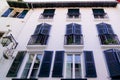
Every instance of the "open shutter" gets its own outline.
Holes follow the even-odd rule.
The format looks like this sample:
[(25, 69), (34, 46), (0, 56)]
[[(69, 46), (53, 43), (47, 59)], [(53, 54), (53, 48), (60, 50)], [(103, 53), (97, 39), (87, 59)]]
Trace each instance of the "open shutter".
[(28, 11), (29, 10), (23, 10), (18, 16), (18, 18), (24, 18), (26, 15)]
[(7, 77), (17, 77), (17, 74), (21, 65), (25, 55), (26, 51), (22, 51), (18, 52), (18, 53), (11, 66), (8, 72)]
[(112, 49), (104, 51), (105, 56), (108, 68), (110, 75), (110, 77), (115, 78), (119, 77), (120, 80), (120, 64), (117, 58), (116, 53), (114, 50), (115, 49)]
[(37, 26), (35, 30), (34, 35), (38, 35), (40, 32), (42, 24), (41, 24), (37, 25)]
[(43, 23), (42, 27), (41, 34), (45, 35), (49, 35), (50, 30), (51, 26), (51, 25), (44, 23)]
[(51, 66), (52, 59), (53, 53), (53, 51), (45, 51), (43, 59), (41, 66), (40, 71), (38, 76), (41, 77), (49, 77)]
[(56, 51), (54, 65), (52, 75), (52, 77), (63, 77), (63, 69), (64, 55), (64, 51)]
[(3, 17), (8, 17), (8, 15), (15, 9), (9, 8), (8, 7), (7, 12), (6, 10), (2, 16)]
[(81, 25), (73, 23), (75, 24), (73, 24), (74, 26), (74, 34), (80, 35), (81, 33)]
[(86, 72), (86, 77), (91, 77), (92, 78), (97, 77), (96, 70), (94, 62), (93, 53), (92, 51), (84, 51), (85, 64)]
[(72, 24), (68, 24), (66, 30), (66, 35), (74, 34), (73, 33), (73, 24), (71, 23)]

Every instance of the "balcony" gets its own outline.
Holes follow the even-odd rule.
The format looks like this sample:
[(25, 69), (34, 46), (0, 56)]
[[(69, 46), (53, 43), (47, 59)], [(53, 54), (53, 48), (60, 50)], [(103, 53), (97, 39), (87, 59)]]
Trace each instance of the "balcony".
[(65, 35), (64, 43), (64, 47), (67, 48), (77, 48), (75, 49), (79, 48), (83, 48), (83, 35)]
[(120, 48), (120, 43), (118, 38), (116, 34), (102, 34), (104, 35), (99, 35), (99, 37), (102, 49), (103, 48)]
[(27, 48), (30, 49), (42, 49), (46, 48), (47, 42), (47, 40), (49, 36), (47, 35), (32, 35), (28, 43)]
[(108, 13), (94, 13), (93, 16), (94, 14), (94, 19), (97, 20), (109, 20), (109, 18), (107, 14)]

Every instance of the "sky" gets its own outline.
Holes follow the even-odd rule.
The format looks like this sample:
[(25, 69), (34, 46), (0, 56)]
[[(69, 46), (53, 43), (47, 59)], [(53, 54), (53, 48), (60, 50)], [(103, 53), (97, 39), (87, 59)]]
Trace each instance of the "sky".
[(75, 2), (76, 1), (82, 1), (80, 2), (85, 1), (90, 1), (88, 2), (93, 1), (115, 1), (117, 0), (23, 0), (26, 2), (62, 2), (60, 1), (64, 2), (65, 1), (65, 2), (69, 1), (67, 2), (71, 1)]

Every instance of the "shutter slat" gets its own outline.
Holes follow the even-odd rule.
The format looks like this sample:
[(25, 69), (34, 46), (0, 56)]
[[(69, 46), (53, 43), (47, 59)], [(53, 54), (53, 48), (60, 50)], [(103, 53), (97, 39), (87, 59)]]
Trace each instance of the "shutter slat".
[(64, 57), (64, 51), (56, 51), (55, 59), (54, 64), (53, 70), (52, 77), (63, 77), (63, 73), (62, 75), (63, 71), (63, 67)]
[(45, 51), (43, 59), (41, 66), (40, 71), (38, 76), (41, 77), (49, 77), (51, 65), (53, 53), (53, 51)]
[(26, 51), (22, 51), (18, 52), (18, 53), (11, 66), (8, 72), (7, 77), (17, 77), (17, 74), (21, 65), (25, 55)]
[(96, 70), (94, 62), (93, 53), (92, 51), (84, 51), (85, 63), (86, 73), (86, 77), (93, 77), (91, 78), (97, 77)]

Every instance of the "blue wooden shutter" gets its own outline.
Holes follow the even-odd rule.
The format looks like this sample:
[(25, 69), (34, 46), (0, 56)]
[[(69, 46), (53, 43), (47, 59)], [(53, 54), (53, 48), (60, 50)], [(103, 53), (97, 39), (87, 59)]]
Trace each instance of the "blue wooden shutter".
[(53, 51), (45, 51), (44, 55), (41, 66), (40, 71), (38, 76), (41, 77), (49, 77), (51, 66), (52, 59), (53, 53)]
[(67, 14), (72, 16), (81, 14), (79, 13), (79, 9), (68, 9), (68, 13)]
[(64, 51), (56, 51), (54, 64), (53, 68), (52, 77), (63, 77), (63, 69), (64, 55)]
[(111, 25), (105, 23), (101, 23), (96, 25), (97, 27), (98, 33), (101, 34), (114, 34), (114, 33), (112, 29)]
[(93, 53), (92, 51), (84, 51), (85, 65), (86, 73), (86, 77), (97, 77), (96, 70), (94, 62)]
[(18, 16), (18, 18), (24, 18), (26, 15), (28, 11), (29, 10), (23, 10)]
[(81, 33), (81, 25), (73, 23), (75, 24), (73, 24), (74, 26), (74, 34), (80, 35)]
[(17, 77), (17, 74), (21, 65), (25, 55), (26, 51), (22, 51), (18, 52), (18, 53), (11, 66), (8, 72), (7, 77)]
[(41, 24), (37, 25), (37, 26), (35, 30), (34, 35), (36, 35), (40, 34), (42, 24)]
[(120, 80), (120, 64), (117, 58), (116, 53), (114, 50), (115, 49), (112, 49), (104, 51), (105, 56), (108, 68), (110, 75), (110, 77), (115, 78), (119, 77)]
[(93, 13), (99, 13), (104, 14), (105, 13), (103, 9), (93, 9)]
[(49, 35), (50, 30), (51, 26), (51, 25), (44, 23), (43, 23), (42, 27), (41, 34), (45, 35)]
[(2, 17), (6, 17), (15, 9), (9, 8), (8, 7), (7, 12), (6, 10), (2, 16)]
[(48, 16), (53, 17), (54, 15), (55, 9), (45, 9), (43, 13), (43, 16), (46, 17)]
[(72, 24), (68, 24), (66, 28), (66, 35), (74, 34), (73, 33), (73, 24), (71, 23)]

